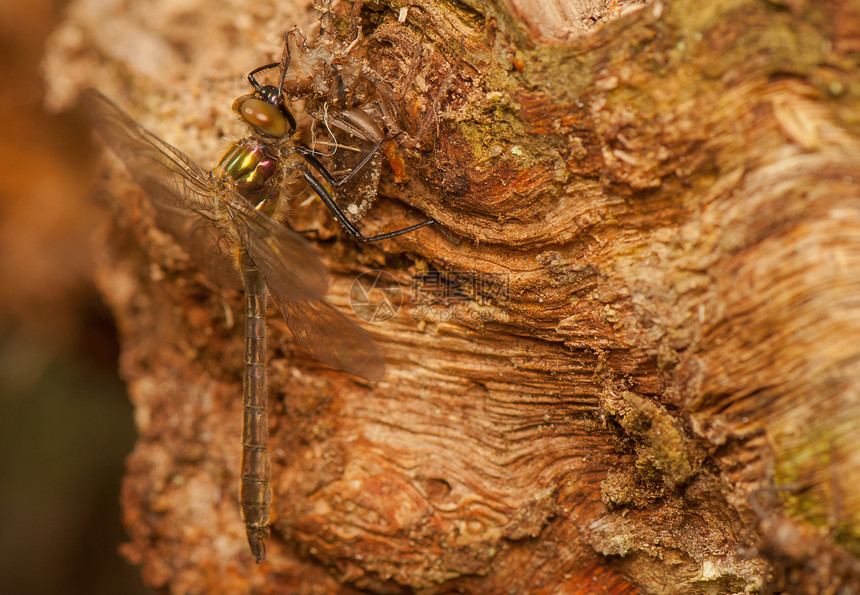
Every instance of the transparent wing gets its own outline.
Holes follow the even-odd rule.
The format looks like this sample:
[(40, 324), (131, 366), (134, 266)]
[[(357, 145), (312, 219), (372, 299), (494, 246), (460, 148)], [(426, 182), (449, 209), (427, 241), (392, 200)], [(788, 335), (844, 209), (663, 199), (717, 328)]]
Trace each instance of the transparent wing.
[(95, 89), (85, 89), (82, 95), (82, 106), (97, 133), (111, 150), (124, 161), (136, 182), (144, 189), (152, 200), (163, 206), (211, 212), (214, 217), (214, 204), (208, 174), (183, 153), (143, 128), (121, 109)]
[(153, 203), (158, 228), (173, 236), (185, 250), (198, 269), (211, 281), (219, 287), (232, 288), (241, 287), (241, 280), (226, 238), (217, 225), (211, 184), (207, 173), (184, 154), (145, 129), (96, 89), (86, 89), (82, 95), (82, 105), (96, 132), (110, 150), (123, 160), (135, 181), (143, 188)]
[[(227, 240), (220, 230), (215, 204), (215, 195), (223, 202), (234, 231), (265, 280), (281, 312), (299, 344), (323, 363), (372, 380), (380, 379), (386, 370), (384, 360), (369, 335), (321, 298), (327, 291), (326, 271), (322, 262), (304, 238), (257, 211), (240, 195), (220, 183), (211, 181), (207, 173), (184, 154), (146, 130), (98, 91), (90, 88), (83, 93), (83, 106), (99, 136), (125, 162), (133, 177), (154, 202), (160, 225), (181, 243), (204, 272), (211, 269), (223, 272), (231, 258), (218, 247), (218, 240)], [(209, 252), (211, 262), (207, 262), (207, 245)]]
[(245, 199), (233, 192), (221, 195), (236, 232), (254, 264), (263, 276), (271, 292), (280, 296), (285, 301), (302, 301), (322, 298), (328, 291), (327, 271), (319, 256), (302, 236), (278, 223), (253, 208)]
[(381, 353), (369, 335), (330, 304), (323, 300), (296, 302), (286, 301), (273, 290), (272, 295), (293, 335), (295, 341), (316, 359), (328, 365), (372, 381), (381, 379), (385, 373), (386, 365)]
[(225, 289), (242, 289), (243, 285), (229, 238), (218, 226), (215, 221), (200, 216), (195, 212), (182, 209), (174, 209), (154, 203), (157, 228), (173, 236), (184, 249), (198, 270), (204, 274), (207, 279), (217, 287)]
[(174, 236), (205, 275), (220, 286), (238, 286), (238, 276), (228, 272), (234, 266), (229, 237), (219, 226), (224, 224), (219, 220), (214, 196), (218, 196), (225, 206), (235, 232), (266, 278), (271, 288), (288, 300), (311, 300), (323, 297), (327, 290), (327, 278), (325, 266), (304, 238), (257, 211), (240, 195), (217, 180), (212, 181), (207, 173), (183, 153), (146, 130), (96, 89), (86, 89), (82, 97), (83, 107), (97, 132), (110, 149), (123, 160), (135, 180), (145, 191), (155, 204), (159, 227)]

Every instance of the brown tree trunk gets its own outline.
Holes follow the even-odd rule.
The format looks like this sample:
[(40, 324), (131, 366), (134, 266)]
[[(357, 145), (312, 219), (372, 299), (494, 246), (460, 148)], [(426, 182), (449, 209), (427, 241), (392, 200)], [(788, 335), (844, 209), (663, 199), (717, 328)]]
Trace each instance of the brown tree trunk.
[[(388, 294), (370, 292), (368, 307), (399, 294), (393, 317), (366, 326), (385, 354), (389, 373), (374, 385), (326, 368), (295, 349), (276, 310), (269, 315), (270, 419), (276, 517), (267, 561), (257, 568), (247, 549), (238, 503), (242, 358), (241, 295), (212, 293), (178, 247), (154, 228), (125, 174), (114, 185), (114, 218), (99, 240), (99, 285), (117, 315), (123, 342), (122, 369), (136, 407), (140, 437), (121, 494), (131, 541), (122, 547), (150, 584), (178, 592), (404, 592), (735, 593), (769, 584), (788, 593), (859, 592), (860, 464), (857, 427), (860, 411), (860, 11), (855, 1), (650, 3), (618, 16), (584, 6), (527, 2), (451, 4), (419, 1), (404, 13), (382, 1), (363, 9), (367, 61), (396, 90), (395, 117), (405, 133), (387, 147), (379, 200), (359, 224), (370, 234), (432, 218), (462, 243), (454, 245), (432, 227), (376, 245), (358, 245), (344, 236), (320, 204), (293, 207), (293, 226), (320, 228), (318, 247), (332, 274), (332, 304), (362, 309), (352, 283), (360, 273), (382, 272)], [(281, 35), (296, 22), (308, 31), (314, 12), (260, 1), (243, 14), (205, 5), (92, 15), (78, 5), (55, 37), (46, 64), (57, 106), (88, 85), (98, 86), (154, 132), (211, 167), (222, 141), (244, 133), (228, 111), (249, 70), (279, 57)]]

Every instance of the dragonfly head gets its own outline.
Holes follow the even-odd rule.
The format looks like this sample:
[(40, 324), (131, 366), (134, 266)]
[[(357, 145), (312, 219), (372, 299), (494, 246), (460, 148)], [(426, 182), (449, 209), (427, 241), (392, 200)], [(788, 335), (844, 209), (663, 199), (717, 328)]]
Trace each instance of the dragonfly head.
[(294, 120), (274, 87), (266, 86), (259, 91), (239, 97), (233, 104), (233, 108), (244, 121), (258, 134), (271, 139), (280, 139), (295, 130)]

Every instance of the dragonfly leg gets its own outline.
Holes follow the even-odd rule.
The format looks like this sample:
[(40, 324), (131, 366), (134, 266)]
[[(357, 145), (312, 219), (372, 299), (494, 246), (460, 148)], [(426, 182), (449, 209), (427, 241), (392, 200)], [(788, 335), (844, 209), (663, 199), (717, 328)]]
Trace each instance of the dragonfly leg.
[(256, 79), (255, 75), (260, 72), (280, 66), (280, 62), (273, 62), (257, 68), (250, 72), (247, 76), (248, 81), (252, 86), (255, 90), (259, 91), (262, 87), (262, 86)]
[(295, 148), (296, 152), (300, 154), (325, 180), (329, 184), (333, 187), (337, 188), (347, 183), (362, 169), (363, 169), (372, 158), (385, 140), (384, 138), (376, 143), (358, 165), (353, 168), (348, 174), (339, 180), (332, 175), (315, 155), (315, 150), (300, 145)]
[[(417, 230), (424, 227), (438, 224), (433, 218), (408, 227), (372, 236), (364, 236), (358, 228), (349, 220), (344, 212), (322, 183), (304, 166), (299, 166), (306, 181), (320, 198), (351, 237), (360, 242), (374, 242), (384, 240)], [(446, 237), (453, 240), (439, 228)]]

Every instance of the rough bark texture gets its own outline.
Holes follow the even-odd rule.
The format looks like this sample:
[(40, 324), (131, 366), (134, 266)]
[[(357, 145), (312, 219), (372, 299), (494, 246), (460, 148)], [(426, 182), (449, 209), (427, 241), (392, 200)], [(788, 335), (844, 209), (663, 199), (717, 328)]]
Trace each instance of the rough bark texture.
[[(318, 248), (331, 267), (333, 303), (347, 309), (352, 282), (360, 272), (383, 270), (404, 290), (396, 316), (368, 327), (387, 356), (388, 375), (372, 386), (316, 363), (293, 349), (283, 321), (271, 311), (269, 359), (276, 519), (267, 562), (256, 568), (248, 551), (237, 503), (240, 448), (242, 347), (241, 295), (212, 293), (171, 240), (153, 228), (136, 189), (119, 174), (113, 186), (114, 222), (104, 231), (98, 280), (122, 327), (123, 363), (141, 434), (123, 488), (128, 558), (141, 564), (146, 582), (177, 592), (353, 592), (571, 592), (725, 593), (754, 591), (767, 583), (787, 593), (859, 591), (860, 455), (856, 430), (860, 409), (860, 12), (856, 1), (651, 3), (574, 39), (579, 11), (564, 25), (538, 3), (411, 4), (405, 24), (385, 2), (363, 9), (368, 62), (399, 92), (396, 117), (405, 134), (387, 148), (379, 199), (360, 224), (372, 234), (432, 217), (463, 242), (455, 246), (432, 228), (369, 247), (346, 240), (320, 204), (295, 207), (291, 220), (297, 229), (318, 227)], [(244, 133), (227, 111), (248, 70), (278, 57), (282, 32), (297, 22), (307, 30), (314, 13), (259, 2), (248, 12), (187, 2), (179, 9), (94, 15), (76, 4), (46, 61), (58, 106), (86, 85), (98, 85), (148, 127), (205, 164), (215, 163), (218, 143)]]

